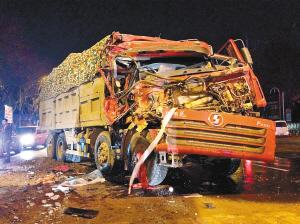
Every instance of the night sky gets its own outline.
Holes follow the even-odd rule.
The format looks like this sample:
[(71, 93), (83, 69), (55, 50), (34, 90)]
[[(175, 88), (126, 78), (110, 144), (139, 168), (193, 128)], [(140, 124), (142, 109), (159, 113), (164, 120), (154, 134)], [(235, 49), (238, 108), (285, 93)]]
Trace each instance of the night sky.
[(300, 90), (300, 5), (300, 1), (215, 1), (161, 0), (157, 1), (135, 0), (117, 0), (113, 1), (89, 0), (84, 1), (76, 0), (70, 1), (56, 0), (0, 0), (0, 78), (10, 85), (32, 81), (42, 74), (49, 73), (53, 67), (58, 65), (70, 52), (80, 52), (89, 47), (106, 35), (114, 31), (141, 35), (160, 36), (164, 38), (177, 39), (197, 38), (213, 45), (216, 51), (229, 37), (242, 38), (247, 42), (253, 57), (255, 71), (261, 81), (265, 92), (275, 85), (286, 91), (291, 95)]

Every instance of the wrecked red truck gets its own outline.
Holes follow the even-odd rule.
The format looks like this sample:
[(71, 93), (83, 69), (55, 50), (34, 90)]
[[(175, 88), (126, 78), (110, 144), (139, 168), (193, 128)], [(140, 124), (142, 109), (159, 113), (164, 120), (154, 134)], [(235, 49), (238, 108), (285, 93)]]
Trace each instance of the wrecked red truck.
[(195, 39), (176, 41), (153, 37), (131, 35), (114, 32), (86, 51), (69, 55), (66, 60), (40, 81), (40, 102), (39, 107), (41, 128), (49, 131), (47, 146), (48, 156), (61, 161), (70, 160), (79, 162), (84, 158), (93, 158), (98, 168), (106, 175), (113, 175), (117, 173), (131, 174), (139, 160), (148, 149), (148, 155), (144, 156), (143, 167), (135, 177), (146, 179), (150, 186), (159, 185), (165, 179), (169, 169), (184, 167), (190, 159), (206, 167), (218, 175), (230, 175), (238, 169), (241, 159), (270, 161), (274, 159), (275, 141), (275, 126), (273, 121), (260, 118), (257, 109), (266, 106), (266, 101), (258, 80), (253, 71), (251, 55), (241, 40), (229, 39), (219, 51), (215, 52), (209, 44)]

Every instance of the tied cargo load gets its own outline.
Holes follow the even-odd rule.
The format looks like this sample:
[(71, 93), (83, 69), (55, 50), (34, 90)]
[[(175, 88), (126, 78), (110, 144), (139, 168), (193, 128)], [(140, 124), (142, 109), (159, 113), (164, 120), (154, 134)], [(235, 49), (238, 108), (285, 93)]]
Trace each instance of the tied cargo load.
[(40, 81), (40, 90), (39, 99), (43, 100), (55, 97), (60, 94), (68, 91), (72, 88), (77, 87), (85, 82), (92, 81), (95, 76), (97, 72), (99, 67), (105, 65), (105, 58), (101, 58), (101, 53), (104, 51), (108, 37), (106, 37), (87, 50), (81, 53), (71, 53), (59, 66), (55, 67), (49, 75), (43, 77)]

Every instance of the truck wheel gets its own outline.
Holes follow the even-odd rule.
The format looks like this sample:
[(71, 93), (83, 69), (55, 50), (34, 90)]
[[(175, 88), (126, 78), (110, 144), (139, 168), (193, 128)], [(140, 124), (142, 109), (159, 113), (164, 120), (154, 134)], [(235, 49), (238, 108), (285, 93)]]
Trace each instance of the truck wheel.
[(127, 131), (123, 137), (121, 147), (121, 153), (122, 159), (124, 163), (124, 170), (130, 173), (133, 171), (132, 164), (130, 160), (131, 160), (130, 143), (132, 137), (136, 132), (136, 130), (132, 129), (131, 129)]
[(96, 140), (94, 152), (94, 157), (97, 168), (103, 173), (101, 174), (107, 175), (111, 174), (112, 169), (114, 165), (115, 159), (114, 151), (111, 148), (111, 140), (109, 132), (105, 131), (102, 131), (98, 136)]
[(11, 149), (11, 151), (15, 151), (15, 154), (19, 154), (23, 149), (23, 146), (21, 145), (16, 145), (16, 147), (15, 145), (13, 149)]
[[(147, 177), (148, 185), (153, 186), (154, 186), (158, 185), (162, 183), (166, 177), (168, 172), (168, 167), (163, 166), (158, 164), (158, 154), (154, 152), (152, 152), (145, 162), (146, 169), (147, 173)], [(147, 133), (145, 134), (135, 133), (132, 137), (129, 145), (131, 154), (130, 159), (131, 162), (130, 167), (131, 171), (133, 170), (136, 163), (137, 163), (138, 159), (148, 147), (150, 144), (151, 139), (147, 138)]]
[(57, 161), (63, 161), (64, 163), (66, 156), (67, 144), (66, 142), (65, 135), (66, 134), (62, 133), (60, 134), (59, 134), (57, 138), (56, 149), (56, 157)]
[(20, 145), (16, 151), (17, 154), (22, 152), (23, 151), (23, 147), (21, 146)]
[(237, 170), (240, 166), (241, 160), (239, 159), (217, 159), (215, 160), (214, 160), (211, 168), (214, 175), (227, 176), (231, 175), (237, 171)]
[(56, 149), (57, 135), (55, 134), (49, 134), (49, 135), (46, 141), (47, 154), (47, 158), (48, 157), (52, 159), (56, 159)]

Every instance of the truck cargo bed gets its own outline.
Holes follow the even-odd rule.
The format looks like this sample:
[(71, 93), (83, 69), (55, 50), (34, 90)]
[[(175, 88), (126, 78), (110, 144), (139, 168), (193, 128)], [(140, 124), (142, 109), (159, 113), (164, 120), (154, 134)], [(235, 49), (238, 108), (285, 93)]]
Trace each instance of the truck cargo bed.
[(105, 116), (103, 112), (104, 98), (104, 82), (102, 78), (97, 78), (91, 82), (83, 84), (77, 88), (71, 90), (65, 93), (63, 93), (54, 98), (46, 100), (40, 102), (40, 125), (42, 129), (52, 130), (57, 129), (62, 129), (75, 128), (107, 125), (107, 121)]

